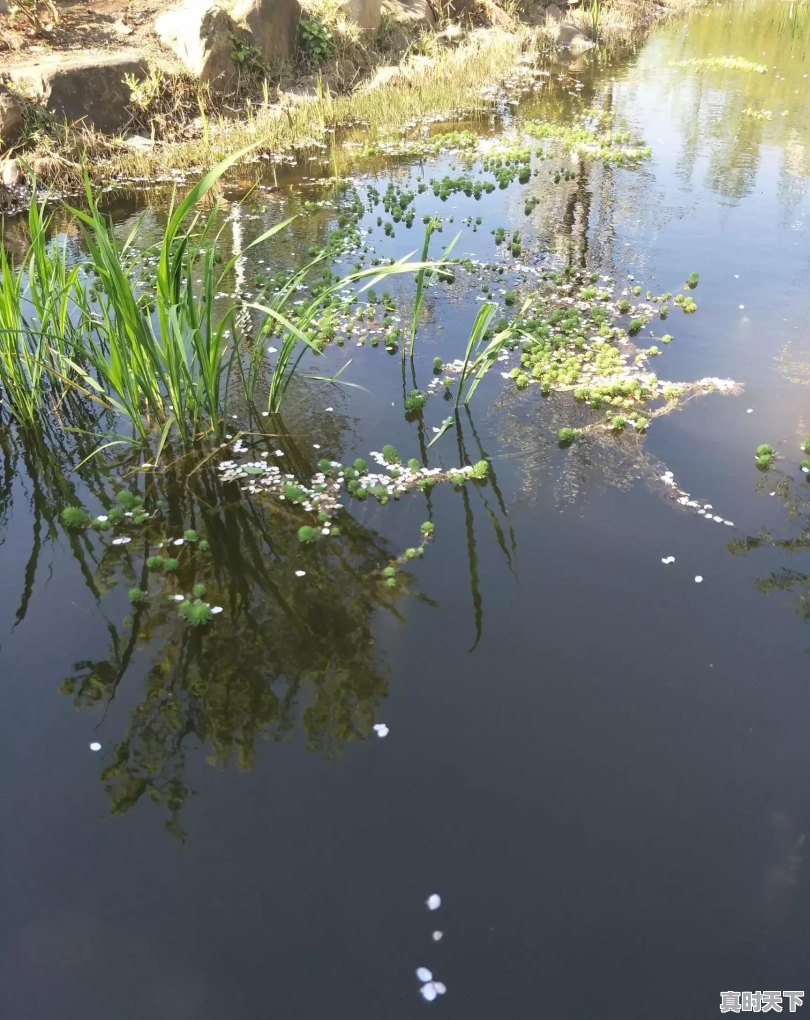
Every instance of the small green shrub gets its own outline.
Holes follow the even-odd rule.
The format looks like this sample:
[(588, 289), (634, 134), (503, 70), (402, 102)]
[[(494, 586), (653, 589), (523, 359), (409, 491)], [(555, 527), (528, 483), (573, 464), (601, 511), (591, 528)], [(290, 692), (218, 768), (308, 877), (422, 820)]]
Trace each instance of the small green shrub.
[(315, 19), (304, 17), (299, 24), (299, 46), (306, 60), (314, 66), (321, 66), (331, 54), (334, 48), (334, 38), (329, 28), (321, 22)]

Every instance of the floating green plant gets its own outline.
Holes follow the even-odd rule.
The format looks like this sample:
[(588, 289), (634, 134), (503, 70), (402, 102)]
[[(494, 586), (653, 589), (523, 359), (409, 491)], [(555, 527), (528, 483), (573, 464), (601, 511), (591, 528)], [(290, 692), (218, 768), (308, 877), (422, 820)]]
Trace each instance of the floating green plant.
[(558, 442), (560, 446), (564, 447), (572, 445), (581, 435), (581, 430), (570, 427), (562, 427), (558, 433)]
[(735, 56), (718, 56), (720, 57), (690, 58), (675, 62), (675, 66), (702, 69), (742, 70), (762, 74), (767, 73), (767, 67), (744, 58)]
[(82, 528), (87, 526), (91, 520), (90, 514), (84, 508), (77, 506), (66, 506), (62, 511), (60, 516), (63, 524), (69, 528)]
[(756, 466), (761, 470), (766, 470), (771, 467), (776, 455), (776, 453), (772, 446), (766, 443), (760, 445), (756, 448), (755, 457)]
[(214, 616), (211, 605), (199, 599), (192, 600), (194, 601), (186, 600), (180, 603), (179, 612), (180, 616), (192, 627), (198, 627), (206, 625), (211, 622)]

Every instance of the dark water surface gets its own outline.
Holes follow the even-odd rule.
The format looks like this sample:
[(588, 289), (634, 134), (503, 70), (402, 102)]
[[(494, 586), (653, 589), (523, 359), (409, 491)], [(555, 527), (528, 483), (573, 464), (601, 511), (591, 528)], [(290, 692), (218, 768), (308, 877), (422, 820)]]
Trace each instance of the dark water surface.
[[(637, 170), (590, 166), (562, 190), (532, 182), (541, 202), (527, 220), (517, 184), (478, 203), (456, 194), (441, 212), (485, 219), (462, 233), (457, 252), (493, 258), (492, 226), (519, 227), (559, 259), (615, 275), (620, 284), (672, 291), (698, 269), (697, 315), (670, 314), (673, 341), (655, 367), (663, 378), (733, 377), (745, 392), (704, 397), (653, 423), (646, 436), (598, 437), (561, 451), (555, 437), (572, 406), (489, 378), (464, 415), (463, 444), (492, 458), (495, 484), (411, 496), (386, 507), (357, 503), (341, 554), (305, 550), (273, 531), (273, 516), (246, 503), (223, 510), (215, 481), (202, 480), (193, 496), (168, 484), (173, 527), (203, 526), (210, 537), (224, 615), (201, 637), (176, 624), (172, 611), (140, 617), (125, 597), (135, 578), (126, 553), (68, 541), (55, 521), (71, 483), (90, 502), (94, 485), (51, 471), (47, 456), (9, 436), (4, 441), (0, 607), (0, 774), (2, 778), (0, 1013), (5, 1020), (257, 1020), (261, 1018), (412, 1018), (432, 1009), (454, 1018), (702, 1018), (718, 1015), (721, 989), (801, 989), (810, 986), (810, 889), (806, 856), (810, 817), (810, 634), (806, 545), (735, 553), (728, 543), (769, 530), (799, 537), (807, 519), (799, 445), (810, 431), (809, 47), (807, 13), (800, 4), (745, 2), (720, 6), (657, 32), (629, 64), (555, 72), (522, 107), (525, 116), (565, 115), (579, 101), (609, 103), (653, 149)], [(350, 345), (328, 357), (364, 390), (303, 384), (293, 400), (287, 455), (310, 473), (321, 454), (347, 461), (391, 441), (408, 457), (418, 452), (417, 430), (399, 411), (399, 356)], [(460, 355), (478, 304), (475, 281), (430, 297), (422, 363)], [(257, 192), (236, 221), (249, 239), (320, 192), (298, 180), (291, 191)], [(437, 535), (396, 596), (384, 592), (372, 574), (411, 544), (430, 515)], [(418, 180), (419, 161), (352, 168), (354, 186)], [(659, 479), (670, 469), (678, 484), (737, 525), (722, 527), (678, 506)], [(293, 229), (298, 246), (322, 243), (332, 214), (309, 214)], [(418, 228), (387, 241), (366, 215), (378, 251), (399, 255), (422, 244)], [(677, 64), (726, 54), (768, 65), (768, 73)], [(285, 257), (276, 241), (249, 256), (248, 281)], [(414, 969), (425, 966), (448, 988), (435, 1003), (422, 1001)], [(768, 441), (783, 455), (773, 472), (757, 473), (752, 451)], [(459, 463), (455, 433), (433, 446), (434, 462)], [(448, 411), (436, 396), (426, 406), (427, 439)], [(448, 172), (444, 156), (427, 165), (428, 177)], [(436, 202), (421, 195), (416, 224)]]

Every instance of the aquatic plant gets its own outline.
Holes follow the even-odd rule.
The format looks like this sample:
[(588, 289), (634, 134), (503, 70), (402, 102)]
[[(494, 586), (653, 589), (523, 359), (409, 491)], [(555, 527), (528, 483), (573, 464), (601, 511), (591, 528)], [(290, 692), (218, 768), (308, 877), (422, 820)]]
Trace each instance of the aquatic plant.
[(570, 427), (562, 427), (558, 433), (558, 442), (561, 447), (569, 446), (577, 440), (581, 434), (581, 430)]
[(422, 410), (427, 400), (427, 396), (417, 389), (412, 389), (405, 398), (404, 403), (404, 408), (407, 414), (415, 414)]
[(756, 448), (755, 457), (756, 466), (761, 470), (766, 470), (771, 467), (776, 455), (776, 453), (772, 446), (766, 443), (760, 445)]
[(185, 600), (180, 603), (179, 612), (180, 616), (192, 627), (198, 627), (206, 625), (212, 621), (214, 617), (211, 606), (207, 603), (199, 599), (192, 600)]
[(90, 515), (84, 508), (77, 506), (68, 506), (63, 509), (60, 516), (63, 524), (67, 527), (72, 528), (81, 528), (85, 527), (89, 524), (91, 519)]
[(685, 59), (676, 62), (674, 66), (704, 69), (742, 70), (762, 74), (767, 73), (767, 66), (753, 62), (745, 58), (733, 56), (720, 56), (718, 57), (696, 58)]

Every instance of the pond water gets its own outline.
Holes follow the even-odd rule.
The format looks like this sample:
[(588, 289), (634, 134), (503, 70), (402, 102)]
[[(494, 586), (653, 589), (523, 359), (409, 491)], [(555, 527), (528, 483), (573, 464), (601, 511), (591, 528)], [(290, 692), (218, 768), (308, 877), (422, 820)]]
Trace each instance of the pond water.
[[(338, 538), (302, 546), (295, 509), (240, 493), (211, 458), (186, 476), (179, 463), (135, 483), (160, 512), (160, 523), (127, 545), (62, 528), (58, 512), (70, 502), (106, 509), (129, 454), (76, 467), (82, 437), (34, 440), (2, 432), (0, 710), (3, 841), (0, 1004), (7, 1020), (65, 1017), (171, 1020), (343, 1017), (411, 1018), (434, 1008), (451, 1017), (694, 1018), (717, 1015), (722, 989), (804, 989), (810, 952), (810, 888), (806, 855), (810, 818), (810, 569), (802, 443), (810, 431), (810, 196), (810, 20), (806, 5), (747, 0), (710, 8), (659, 30), (629, 60), (600, 57), (542, 70), (534, 89), (493, 122), (434, 127), (475, 130), (495, 144), (525, 121), (573, 123), (581, 109), (608, 111), (652, 152), (623, 165), (585, 157), (533, 158), (533, 176), (486, 193), (433, 195), (432, 178), (494, 179), (479, 151), (367, 156), (349, 145), (267, 182), (238, 205), (238, 181), (217, 192), (222, 245), (239, 251), (276, 221), (299, 213), (292, 225), (239, 260), (233, 289), (251, 295), (339, 226), (339, 213), (358, 201), (361, 258), (421, 251), (423, 215), (445, 217), (430, 255), (461, 232), (452, 254), (478, 260), (428, 288), (412, 371), (425, 391), (435, 358), (459, 358), (485, 294), (507, 309), (542, 271), (572, 268), (614, 279), (616, 291), (690, 294), (699, 311), (649, 321), (643, 335), (674, 334), (653, 365), (662, 380), (734, 379), (734, 391), (699, 394), (642, 432), (592, 429), (565, 448), (557, 430), (604, 419), (565, 393), (548, 396), (490, 372), (453, 428), (427, 447), (451, 409), (439, 386), (417, 417), (403, 415), (401, 356), (385, 349), (393, 328), (408, 329), (413, 279), (391, 283), (392, 318), (329, 346), (314, 371), (351, 386), (296, 379), (278, 436), (243, 439), (306, 480), (323, 456), (347, 464), (385, 445), (437, 467), (490, 459), (489, 480), (410, 493), (387, 504), (348, 501)], [(130, 606), (127, 589), (147, 585), (145, 558), (193, 528), (210, 549), (179, 548), (180, 570), (150, 585), (149, 602)], [(123, 238), (136, 222), (143, 245), (161, 228), (165, 196), (110, 197)], [(207, 628), (187, 628), (169, 597), (202, 582), (224, 612)], [(392, 181), (415, 221), (391, 223), (379, 202)], [(436, 525), (422, 557), (401, 559), (427, 519)], [(448, 989), (432, 1004), (420, 997), (420, 966)], [(771, 470), (757, 471), (753, 451), (767, 441), (780, 455)]]

